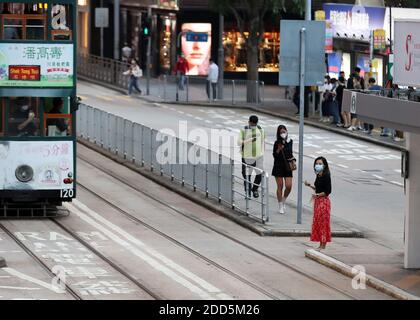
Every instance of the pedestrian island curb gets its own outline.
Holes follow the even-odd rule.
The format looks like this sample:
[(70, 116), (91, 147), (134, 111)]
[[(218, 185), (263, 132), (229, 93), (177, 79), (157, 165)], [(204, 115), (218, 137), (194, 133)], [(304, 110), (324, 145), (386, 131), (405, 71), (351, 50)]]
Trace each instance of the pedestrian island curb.
[[(267, 225), (260, 223), (244, 214), (219, 203), (215, 200), (206, 197), (204, 192), (196, 191), (194, 193), (192, 188), (172, 182), (170, 178), (153, 173), (147, 168), (139, 167), (130, 161), (122, 158), (92, 143), (81, 138), (77, 138), (78, 142), (84, 146), (110, 159), (119, 164), (124, 166), (169, 190), (176, 193), (189, 200), (221, 216), (226, 218), (251, 231), (261, 236), (290, 237), (310, 237), (310, 230), (292, 228), (288, 229), (274, 229)], [(364, 238), (363, 232), (353, 229), (332, 231), (332, 237), (353, 238)]]
[[(313, 249), (309, 249), (305, 251), (305, 256), (310, 259), (315, 261), (336, 271), (350, 278), (354, 278), (355, 274), (352, 267), (325, 254)], [(411, 294), (397, 287), (383, 281), (368, 274), (366, 274), (365, 277), (367, 285), (396, 299), (401, 300), (420, 300), (420, 297)]]
[(0, 257), (0, 268), (2, 268), (7, 267), (6, 260), (2, 257)]

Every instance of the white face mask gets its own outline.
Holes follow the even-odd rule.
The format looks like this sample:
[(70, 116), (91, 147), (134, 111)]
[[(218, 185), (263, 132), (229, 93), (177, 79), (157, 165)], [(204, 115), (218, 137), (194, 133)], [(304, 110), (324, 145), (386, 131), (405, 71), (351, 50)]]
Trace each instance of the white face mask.
[(281, 135), (280, 135), (282, 139), (286, 139), (288, 137), (288, 133), (281, 133)]
[(21, 106), (21, 108), (22, 111), (26, 111), (30, 108), (29, 107), (28, 105), (25, 105)]

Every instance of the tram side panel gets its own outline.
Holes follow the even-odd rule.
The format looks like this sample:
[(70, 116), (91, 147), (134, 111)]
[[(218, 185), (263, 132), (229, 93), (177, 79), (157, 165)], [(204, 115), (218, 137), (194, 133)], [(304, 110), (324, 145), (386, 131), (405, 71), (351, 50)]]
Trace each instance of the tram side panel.
[(74, 163), (75, 150), (74, 141), (70, 140), (60, 141), (53, 141), (0, 141), (0, 197), (3, 202), (25, 202), (44, 201), (53, 202), (70, 201), (75, 195), (75, 183), (74, 179), (75, 173)]

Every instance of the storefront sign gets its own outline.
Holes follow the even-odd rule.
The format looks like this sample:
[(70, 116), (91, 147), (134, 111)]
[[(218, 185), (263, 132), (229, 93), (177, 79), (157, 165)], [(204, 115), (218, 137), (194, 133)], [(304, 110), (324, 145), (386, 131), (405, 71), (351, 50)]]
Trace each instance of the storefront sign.
[(420, 86), (420, 20), (414, 21), (413, 20), (409, 21), (395, 20), (395, 40), (394, 63), (394, 83), (401, 85), (414, 86)]
[(374, 49), (377, 50), (385, 50), (386, 48), (386, 33), (384, 29), (378, 29), (374, 30)]
[(370, 35), (370, 31), (376, 29), (382, 29), (384, 25), (385, 12), (385, 8), (381, 7), (367, 7), (358, 5), (344, 4), (324, 4), (324, 10), (326, 13), (326, 20), (331, 20), (334, 33), (334, 37), (347, 38), (364, 39), (368, 41)]
[(9, 80), (13, 80), (32, 81), (39, 81), (40, 79), (40, 66), (20, 66), (13, 65), (9, 66)]
[(329, 53), (333, 53), (333, 44), (334, 32), (331, 21), (326, 21), (326, 33), (325, 52), (329, 54)]
[[(73, 87), (74, 68), (73, 63), (73, 44), (60, 44), (2, 43), (0, 45), (0, 86), (13, 87), (25, 86), (32, 87)], [(32, 78), (37, 75), (36, 79)]]

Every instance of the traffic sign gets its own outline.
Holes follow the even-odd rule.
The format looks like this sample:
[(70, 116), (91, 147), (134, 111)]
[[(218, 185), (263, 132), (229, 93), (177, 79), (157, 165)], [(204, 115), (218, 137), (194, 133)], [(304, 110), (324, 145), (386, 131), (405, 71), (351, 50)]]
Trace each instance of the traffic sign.
[(109, 9), (107, 8), (95, 8), (95, 27), (98, 28), (105, 28), (109, 27)]
[(207, 42), (208, 40), (208, 35), (209, 34), (205, 33), (187, 32), (186, 35), (186, 41), (191, 42)]

